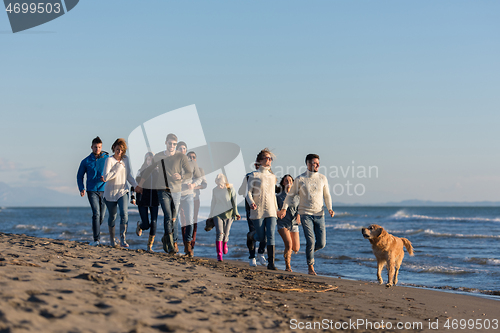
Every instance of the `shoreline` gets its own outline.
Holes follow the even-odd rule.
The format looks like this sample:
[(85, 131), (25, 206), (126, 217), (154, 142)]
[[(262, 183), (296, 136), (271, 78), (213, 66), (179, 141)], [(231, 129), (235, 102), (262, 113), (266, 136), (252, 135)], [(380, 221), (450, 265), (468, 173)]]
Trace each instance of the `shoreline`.
[[(46, 331), (49, 324), (51, 332), (84, 331), (150, 332), (165, 331), (228, 332), (235, 331), (264, 330), (276, 332), (286, 332), (299, 330), (315, 323), (321, 323), (326, 331), (371, 331), (366, 325), (384, 321), (382, 331), (394, 331), (396, 323), (421, 323), (418, 327), (399, 331), (436, 331), (432, 325), (437, 324), (441, 332), (446, 323), (475, 322), (466, 331), (489, 331), (477, 327), (478, 322), (492, 323), (500, 320), (500, 308), (498, 300), (471, 294), (466, 295), (414, 287), (397, 286), (390, 288), (371, 282), (268, 270), (264, 267), (248, 267), (247, 262), (231, 261), (218, 262), (212, 259), (171, 256), (158, 252), (150, 254), (142, 250), (130, 250), (106, 246), (91, 247), (85, 243), (34, 237), (23, 235), (0, 233), (0, 330), (22, 332), (35, 330)], [(353, 322), (365, 321), (365, 326), (352, 326)], [(351, 323), (348, 329), (341, 326), (345, 323)]]

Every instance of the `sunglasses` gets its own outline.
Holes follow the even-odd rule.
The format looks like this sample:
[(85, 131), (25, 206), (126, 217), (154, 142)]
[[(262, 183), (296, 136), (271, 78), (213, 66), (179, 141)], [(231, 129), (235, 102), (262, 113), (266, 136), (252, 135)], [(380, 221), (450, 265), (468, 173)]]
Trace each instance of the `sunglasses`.
[(273, 158), (271, 157), (263, 157), (262, 160), (273, 161)]

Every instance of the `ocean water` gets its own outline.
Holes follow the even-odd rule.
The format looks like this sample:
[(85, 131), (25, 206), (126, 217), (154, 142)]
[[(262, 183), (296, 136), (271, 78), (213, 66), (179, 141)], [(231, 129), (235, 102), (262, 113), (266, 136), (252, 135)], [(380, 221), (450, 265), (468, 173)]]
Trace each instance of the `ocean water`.
[[(453, 291), (500, 295), (500, 207), (335, 207), (336, 214), (334, 218), (326, 217), (327, 246), (316, 253), (316, 272), (321, 275), (376, 282), (376, 262), (369, 241), (362, 237), (361, 228), (377, 223), (396, 236), (408, 238), (413, 244), (415, 256), (411, 257), (406, 253), (399, 275), (399, 285), (444, 289)], [(0, 208), (0, 232), (50, 238), (88, 242), (92, 241), (91, 218), (91, 207), (73, 208)], [(248, 252), (246, 245), (247, 221), (234, 221), (230, 234), (228, 259), (248, 261)], [(215, 229), (209, 232), (204, 231), (205, 221), (210, 208), (201, 207), (200, 211), (195, 256), (215, 258)], [(129, 215), (128, 241), (132, 249), (146, 248), (148, 230), (140, 237), (135, 236), (135, 226), (139, 218), (137, 208), (130, 208)], [(292, 268), (299, 272), (307, 272), (304, 232), (300, 228), (301, 246), (299, 253), (292, 256)], [(276, 263), (278, 269), (284, 269), (283, 252), (283, 242), (276, 231), (277, 248)], [(161, 237), (163, 233), (163, 217), (160, 216), (154, 250), (161, 252)], [(108, 244), (107, 215), (101, 230), (101, 239)], [(385, 269), (382, 277), (387, 281), (387, 274)]]

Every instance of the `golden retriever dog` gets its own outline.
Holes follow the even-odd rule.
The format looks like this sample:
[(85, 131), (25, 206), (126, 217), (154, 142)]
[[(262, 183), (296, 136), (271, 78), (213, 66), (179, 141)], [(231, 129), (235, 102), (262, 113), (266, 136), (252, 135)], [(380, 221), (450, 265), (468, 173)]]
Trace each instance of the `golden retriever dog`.
[(403, 245), (407, 249), (408, 253), (413, 257), (413, 248), (411, 242), (405, 238), (401, 238), (391, 235), (383, 227), (373, 224), (366, 228), (362, 228), (362, 233), (364, 238), (369, 239), (374, 254), (377, 260), (377, 278), (379, 283), (383, 285), (383, 280), (381, 274), (384, 267), (387, 263), (388, 277), (388, 282), (385, 286), (390, 287), (397, 284), (398, 280), (398, 274), (404, 255)]

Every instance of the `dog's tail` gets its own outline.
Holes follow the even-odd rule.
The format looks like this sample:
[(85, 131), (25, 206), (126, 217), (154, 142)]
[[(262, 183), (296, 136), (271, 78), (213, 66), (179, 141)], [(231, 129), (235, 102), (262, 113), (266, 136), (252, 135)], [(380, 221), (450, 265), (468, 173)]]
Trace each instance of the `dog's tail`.
[(413, 248), (411, 242), (407, 239), (405, 238), (401, 238), (403, 242), (403, 243), (407, 250), (410, 256), (412, 256), (414, 255)]

